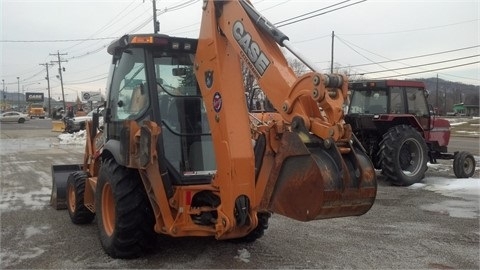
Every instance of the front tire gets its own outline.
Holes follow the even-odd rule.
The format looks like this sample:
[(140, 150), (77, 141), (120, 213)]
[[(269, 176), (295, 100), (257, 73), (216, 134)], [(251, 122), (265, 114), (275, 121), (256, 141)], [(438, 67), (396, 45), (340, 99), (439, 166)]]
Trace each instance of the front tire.
[(271, 216), (271, 214), (267, 212), (263, 212), (261, 213), (257, 213), (258, 220), (258, 224), (256, 228), (251, 231), (250, 233), (243, 237), (234, 239), (231, 239), (231, 242), (236, 243), (251, 243), (255, 241), (263, 236), (266, 229), (267, 231), (268, 227), (268, 223), (269, 219)]
[(475, 171), (476, 163), (474, 158), (470, 153), (462, 151), (462, 152), (457, 153), (454, 158), (453, 167), (455, 176), (458, 178), (467, 178), (472, 177)]
[(138, 257), (149, 250), (153, 245), (155, 240), (154, 223), (155, 223), (153, 212), (144, 189), (141, 179), (137, 171), (119, 165), (111, 157), (103, 161), (100, 171), (96, 191), (95, 201), (96, 206), (97, 222), (101, 244), (108, 255), (114, 258), (121, 258), (125, 259)]
[(428, 158), (427, 151), (427, 146), (424, 139), (417, 130), (410, 126), (406, 125), (400, 125), (390, 128), (383, 136), (383, 138), (380, 144), (380, 151), (379, 153), (382, 172), (387, 178), (391, 182), (396, 185), (407, 186), (420, 182), (424, 177), (427, 167)]
[(70, 174), (67, 181), (66, 193), (66, 197), (67, 207), (71, 221), (75, 224), (88, 224), (92, 222), (95, 216), (84, 204), (85, 183), (88, 176), (86, 172), (82, 171), (77, 171)]

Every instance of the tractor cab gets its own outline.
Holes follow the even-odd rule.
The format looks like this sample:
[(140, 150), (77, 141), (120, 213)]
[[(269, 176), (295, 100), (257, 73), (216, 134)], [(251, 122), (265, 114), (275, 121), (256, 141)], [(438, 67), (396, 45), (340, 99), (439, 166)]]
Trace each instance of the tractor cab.
[[(349, 117), (360, 117), (364, 114), (364, 117), (377, 119), (386, 117), (398, 119), (405, 119), (397, 121), (413, 121), (418, 123), (410, 123), (408, 124), (418, 125), (420, 130), (429, 130), (433, 128), (427, 101), (427, 92), (422, 82), (389, 80), (382, 81), (368, 81), (351, 83), (349, 87), (352, 94), (348, 112)], [(415, 117), (399, 117), (404, 115), (409, 115)]]
[(135, 142), (128, 137), (129, 132), (125, 122), (131, 120), (136, 121), (140, 126), (144, 120), (154, 121), (161, 129), (157, 145), (159, 167), (168, 184), (200, 184), (209, 183), (216, 168), (210, 130), (206, 115), (206, 110), (200, 92), (193, 69), (197, 40), (184, 38), (176, 38), (158, 34), (138, 35), (125, 36), (109, 46), (108, 51), (114, 56), (109, 78), (108, 97), (106, 115), (106, 129), (107, 143), (119, 142), (117, 146), (110, 146), (117, 161), (126, 161), (129, 152), (121, 149), (128, 149), (130, 143)]

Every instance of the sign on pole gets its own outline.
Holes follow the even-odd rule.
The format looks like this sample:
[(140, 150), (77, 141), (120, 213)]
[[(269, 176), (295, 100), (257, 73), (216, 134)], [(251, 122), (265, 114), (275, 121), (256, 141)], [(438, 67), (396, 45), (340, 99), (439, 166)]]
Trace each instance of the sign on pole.
[(29, 92), (25, 92), (26, 102), (43, 102), (44, 100), (44, 93), (39, 93)]
[(82, 91), (81, 93), (82, 97), (82, 101), (101, 101), (101, 93), (97, 91), (98, 92), (92, 91)]

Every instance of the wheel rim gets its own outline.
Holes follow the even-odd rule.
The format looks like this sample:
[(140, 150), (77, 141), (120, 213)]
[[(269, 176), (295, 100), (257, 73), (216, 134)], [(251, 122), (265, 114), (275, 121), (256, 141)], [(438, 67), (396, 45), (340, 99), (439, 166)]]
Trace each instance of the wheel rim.
[(468, 158), (466, 158), (463, 164), (463, 168), (464, 172), (468, 174), (469, 173), (474, 169), (474, 161), (472, 159)]
[(112, 236), (115, 226), (115, 206), (112, 189), (110, 184), (106, 183), (103, 188), (102, 193), (102, 208), (101, 206), (102, 216), (103, 226), (105, 231), (108, 236)]
[(68, 207), (70, 211), (70, 212), (74, 213), (76, 209), (76, 196), (74, 187), (72, 185), (68, 185), (67, 189), (68, 199)]
[(399, 161), (400, 167), (402, 171), (405, 175), (415, 175), (420, 171), (422, 166), (422, 162), (424, 158), (421, 146), (418, 141), (413, 139), (409, 139), (405, 141), (400, 150), (399, 157)]

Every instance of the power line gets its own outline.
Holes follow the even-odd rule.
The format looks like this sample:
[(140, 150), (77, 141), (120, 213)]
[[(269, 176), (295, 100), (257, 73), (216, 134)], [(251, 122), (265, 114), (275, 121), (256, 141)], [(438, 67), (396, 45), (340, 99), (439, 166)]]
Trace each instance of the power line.
[(317, 12), (320, 11), (331, 8), (332, 7), (345, 3), (350, 1), (352, 0), (344, 0), (344, 1), (325, 7), (309, 12), (302, 14), (288, 19), (282, 20), (284, 21), (280, 21), (276, 23), (275, 24), (275, 25), (279, 25), (283, 23), (306, 16)]
[[(402, 64), (408, 66), (408, 67), (392, 69), (388, 69), (379, 64), (385, 63), (396, 61), (385, 57), (380, 55), (369, 51), (354, 44), (350, 42), (348, 42), (337, 36), (338, 39), (348, 47), (363, 57), (364, 57), (373, 63), (371, 64), (357, 65), (356, 67), (360, 66), (371, 65), (376, 64), (385, 69), (377, 72), (360, 72), (363, 74), (377, 73), (389, 71), (394, 71), (397, 75), (402, 76), (402, 74), (398, 73), (397, 70), (400, 70), (415, 67), (419, 67), (447, 62), (455, 61), (459, 60), (473, 57), (477, 57), (478, 55), (471, 56), (443, 61), (435, 62), (430, 63), (421, 65), (414, 66), (410, 65), (397, 61)], [(351, 47), (350, 44), (368, 52), (378, 56), (390, 60), (388, 61), (376, 62), (371, 60)], [(416, 58), (424, 57), (452, 52), (480, 47), (477, 45), (473, 46), (450, 50), (437, 53), (427, 54), (415, 57), (409, 57), (402, 59), (405, 60)], [(435, 69), (433, 71), (436, 71), (444, 69), (450, 69), (456, 67), (463, 66), (458, 64), (457, 66)], [(432, 71), (433, 70), (425, 70), (417, 73), (423, 73)], [(408, 75), (417, 74), (413, 73), (411, 74), (406, 74)]]
[(407, 57), (403, 58), (393, 59), (385, 61), (380, 61), (380, 62), (361, 64), (348, 66), (352, 68), (354, 67), (358, 67), (372, 65), (379, 63), (384, 63), (395, 62), (404, 60), (408, 60), (413, 59), (425, 57), (438, 55), (447, 53), (456, 52), (469, 49), (476, 48), (480, 47), (480, 45), (475, 45), (477, 46), (473, 46), (456, 49), (438, 52), (434, 53), (426, 54), (415, 56)]
[[(415, 72), (403, 74), (399, 74), (399, 76), (406, 76), (419, 74), (424, 73), (437, 71), (449, 69), (465, 66), (476, 64), (480, 63), (480, 61), (477, 61), (473, 62), (462, 64), (446, 67), (434, 69), (426, 70), (418, 72)], [(380, 79), (389, 78), (392, 76), (387, 76), (383, 77), (376, 77), (373, 79)], [(475, 79), (478, 81), (479, 81), (479, 79)]]
[[(130, 6), (134, 4), (137, 0), (133, 0), (133, 1), (118, 13), (108, 22), (102, 27), (96, 31), (87, 38), (89, 40), (93, 40), (93, 37), (98, 34), (104, 31), (114, 25), (114, 23), (119, 16), (127, 10)], [(61, 51), (65, 51), (70, 50), (75, 47), (83, 43), (85, 41), (82, 41), (78, 43), (64, 49)], [(134, 10), (138, 8), (141, 3), (138, 6), (133, 9)]]
[(171, 11), (179, 10), (185, 8), (194, 4), (200, 0), (190, 0), (176, 5), (174, 6), (164, 8), (164, 10), (159, 10), (161, 11), (159, 15)]
[(421, 67), (430, 65), (434, 65), (444, 63), (456, 61), (463, 60), (480, 56), (480, 54), (476, 54), (478, 55), (475, 55), (463, 57), (452, 59), (434, 62), (429, 63), (425, 64), (416, 65), (405, 67), (400, 68), (386, 69), (385, 70), (366, 72), (362, 74), (365, 74), (381, 73), (385, 72), (401, 70), (406, 69)]
[(342, 33), (342, 35), (346, 35), (351, 36), (355, 35), (359, 36), (366, 35), (385, 35), (403, 33), (421, 31), (430, 30), (438, 28), (450, 27), (451, 26), (468, 23), (480, 21), (480, 19), (475, 19), (471, 20), (468, 20), (455, 23), (440, 25), (427, 27), (414, 29), (396, 31), (386, 32), (368, 33), (350, 34), (346, 33)]
[[(73, 56), (67, 59), (77, 59), (92, 55), (97, 53), (105, 49), (110, 43), (109, 43), (102, 45), (102, 46), (92, 50), (84, 53), (80, 55)], [(148, 17), (147, 19), (129, 31), (127, 32), (131, 33), (136, 33), (137, 31), (141, 29), (152, 21), (152, 18)], [(188, 6), (193, 4), (199, 0), (190, 0), (192, 1), (188, 1), (182, 5), (178, 4), (180, 5), (174, 6), (173, 10), (177, 10)], [(111, 40), (119, 38), (118, 36), (110, 38)], [(187, 5), (184, 4), (190, 3)]]
[(378, 63), (377, 63), (361, 53), (348, 44), (343, 41), (342, 39), (337, 36), (336, 37), (337, 39), (345, 45), (355, 52), (359, 55), (363, 57), (369, 61), (376, 64), (377, 65), (385, 69), (386, 69), (388, 68), (384, 66)]
[(261, 11), (265, 11), (273, 8), (284, 4), (290, 1), (291, 0), (288, 0), (284, 1), (269, 7), (261, 10)]
[[(68, 82), (67, 85), (74, 85), (83, 84), (99, 81), (103, 80), (108, 78), (108, 76), (104, 76), (104, 77), (98, 79), (87, 81), (80, 81)], [(103, 74), (99, 76), (105, 75)]]
[[(141, 3), (134, 8), (129, 11), (128, 15), (134, 19), (129, 20), (128, 17), (122, 17), (123, 21), (127, 20), (124, 25), (119, 22), (121, 21), (116, 21), (116, 23), (109, 26), (101, 31), (102, 32), (107, 29), (113, 26), (117, 26), (117, 29), (110, 31), (111, 39), (112, 40), (116, 39), (121, 36), (125, 34), (125, 28), (129, 27), (137, 21), (142, 19), (149, 10), (148, 9), (142, 10), (138, 10), (142, 13), (134, 13), (137, 9), (143, 5)], [(75, 55), (71, 57), (71, 58), (88, 56), (100, 51), (104, 48), (109, 45), (111, 41), (106, 43), (100, 44), (101, 40), (97, 40), (97, 41), (74, 51), (70, 51), (70, 55)]]
[(342, 9), (348, 7), (361, 3), (366, 1), (368, 0), (360, 0), (360, 1), (350, 4), (340, 7), (327, 11), (313, 15), (303, 18), (295, 20), (290, 22), (282, 23), (275, 24), (278, 28), (292, 24), (299, 22), (316, 17)]

